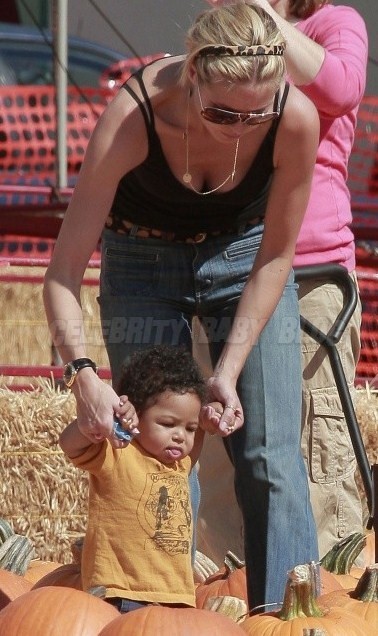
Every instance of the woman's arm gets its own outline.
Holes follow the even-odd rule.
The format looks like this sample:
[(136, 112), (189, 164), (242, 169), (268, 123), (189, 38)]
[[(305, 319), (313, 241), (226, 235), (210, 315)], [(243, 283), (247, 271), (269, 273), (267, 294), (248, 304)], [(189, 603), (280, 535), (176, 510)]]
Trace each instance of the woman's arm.
[[(210, 401), (215, 400), (237, 407), (236, 428), (240, 428), (242, 421), (238, 415), (241, 408), (236, 392), (236, 383), (248, 355), (258, 339), (261, 332), (273, 313), (281, 297), (292, 267), (296, 241), (308, 202), (319, 137), (319, 119), (314, 105), (296, 87), (291, 87), (283, 115), (278, 128), (274, 156), (274, 172), (267, 207), (264, 232), (262, 242), (240, 300), (229, 336), (209, 381)], [(226, 427), (233, 423), (232, 409), (225, 409), (219, 428), (225, 432)]]
[[(118, 183), (122, 176), (142, 161), (147, 151), (146, 133), (143, 119), (138, 109), (127, 93), (123, 89), (103, 113), (92, 135), (74, 193), (67, 209), (64, 219), (45, 278), (44, 289), (44, 303), (50, 331), (64, 363), (86, 356), (86, 346), (80, 297), (81, 284), (86, 267), (98, 243), (105, 221), (110, 210)], [(119, 398), (110, 386), (100, 380), (91, 368), (85, 368), (79, 372), (72, 387), (77, 403), (78, 428), (93, 441), (108, 437), (112, 431), (114, 412), (122, 417), (131, 405), (120, 405)]]
[[(257, 4), (267, 11), (275, 21), (286, 41), (285, 59), (289, 76), (294, 84), (301, 87), (303, 91), (316, 105), (318, 110), (331, 116), (340, 116), (350, 111), (358, 105), (365, 90), (368, 47), (368, 39), (365, 22), (353, 7), (333, 6), (331, 11), (327, 7), (318, 9), (310, 19), (312, 23), (306, 27), (306, 19), (303, 23), (289, 14), (289, 2), (276, 5), (268, 0), (253, 0), (252, 4)], [(227, 0), (206, 0), (210, 5), (217, 6), (227, 4)], [(306, 28), (306, 34), (301, 31)]]

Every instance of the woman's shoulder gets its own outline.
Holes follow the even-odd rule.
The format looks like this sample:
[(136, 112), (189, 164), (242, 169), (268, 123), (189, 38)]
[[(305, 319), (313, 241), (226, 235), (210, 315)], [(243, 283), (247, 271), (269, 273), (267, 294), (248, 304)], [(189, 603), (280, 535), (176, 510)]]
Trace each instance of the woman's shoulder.
[(301, 122), (305, 123), (315, 117), (318, 121), (318, 114), (314, 104), (301, 90), (290, 83), (288, 89), (283, 118), (286, 123), (292, 123), (294, 127), (298, 127)]
[(164, 93), (176, 85), (179, 80), (183, 60), (186, 58), (182, 55), (178, 56), (167, 55), (144, 66), (135, 73), (125, 82), (121, 88), (121, 92), (127, 92), (129, 89), (134, 90), (138, 88), (143, 87), (147, 94), (151, 98)]

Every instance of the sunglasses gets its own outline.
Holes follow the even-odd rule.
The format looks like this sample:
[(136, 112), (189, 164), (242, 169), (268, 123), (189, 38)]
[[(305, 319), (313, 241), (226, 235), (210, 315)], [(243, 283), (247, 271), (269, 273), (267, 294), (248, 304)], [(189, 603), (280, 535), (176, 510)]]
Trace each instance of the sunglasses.
[(278, 118), (280, 114), (279, 91), (275, 94), (273, 108), (272, 112), (259, 113), (253, 112), (238, 112), (225, 110), (217, 107), (204, 107), (203, 104), (200, 91), (199, 84), (197, 84), (199, 98), (201, 109), (201, 116), (206, 120), (214, 124), (227, 125), (235, 124), (240, 122), (249, 125), (258, 125)]

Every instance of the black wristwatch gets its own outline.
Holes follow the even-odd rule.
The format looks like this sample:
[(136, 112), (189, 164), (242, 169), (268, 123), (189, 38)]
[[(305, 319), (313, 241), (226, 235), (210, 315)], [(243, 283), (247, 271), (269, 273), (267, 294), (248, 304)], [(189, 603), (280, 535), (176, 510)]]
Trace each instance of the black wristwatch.
[(98, 369), (96, 364), (91, 359), (87, 358), (79, 358), (68, 363), (64, 366), (63, 375), (63, 380), (66, 386), (66, 387), (70, 388), (73, 384), (79, 371), (87, 367), (91, 367), (97, 374)]

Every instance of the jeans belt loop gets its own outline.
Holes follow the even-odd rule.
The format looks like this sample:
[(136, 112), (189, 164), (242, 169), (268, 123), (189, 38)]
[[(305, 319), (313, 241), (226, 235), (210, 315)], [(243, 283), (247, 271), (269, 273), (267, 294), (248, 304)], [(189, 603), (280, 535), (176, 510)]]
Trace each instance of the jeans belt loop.
[(133, 224), (128, 234), (129, 237), (134, 237), (134, 239), (137, 235), (137, 231), (138, 233), (139, 226), (135, 224)]

